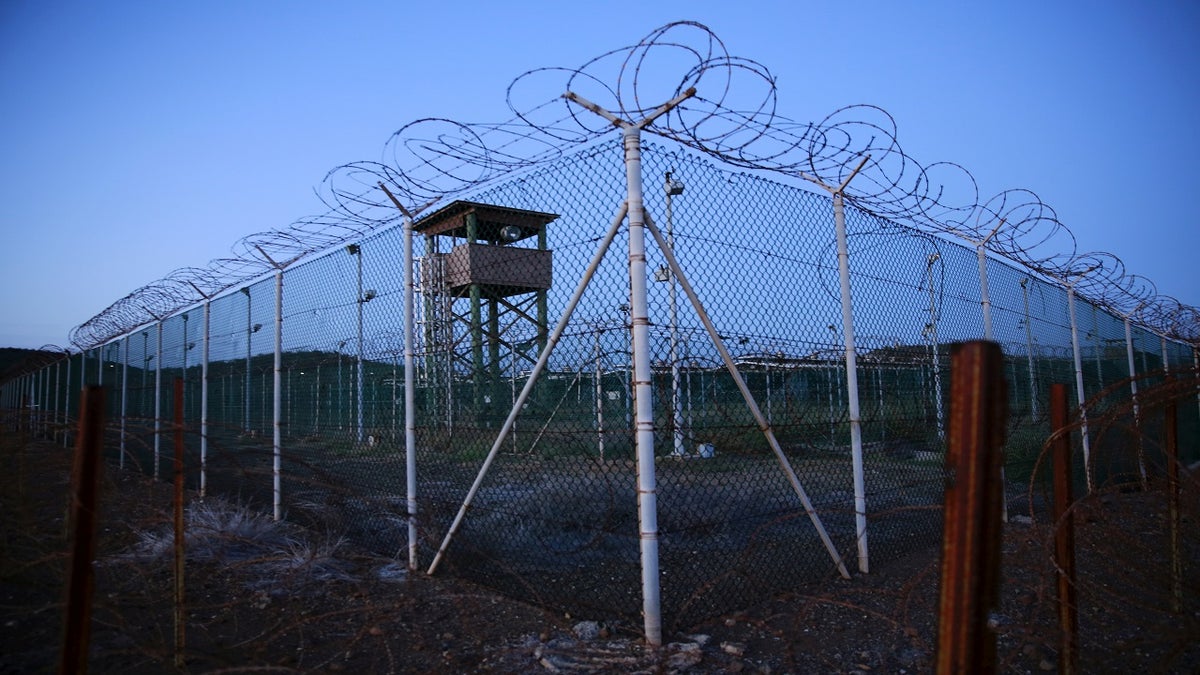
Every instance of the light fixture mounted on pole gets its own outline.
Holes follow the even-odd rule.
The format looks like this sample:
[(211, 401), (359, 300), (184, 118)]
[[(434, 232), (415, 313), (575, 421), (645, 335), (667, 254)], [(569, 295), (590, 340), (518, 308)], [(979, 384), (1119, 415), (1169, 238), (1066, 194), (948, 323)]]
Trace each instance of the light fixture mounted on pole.
[(941, 259), (940, 252), (934, 252), (927, 257), (927, 279), (930, 299), (929, 308), (929, 321), (925, 328), (925, 335), (931, 342), (931, 361), (933, 376), (936, 419), (936, 427), (939, 439), (944, 441), (945, 434), (943, 400), (940, 375), (940, 367), (938, 330), (938, 313), (935, 302), (936, 290), (933, 278), (933, 267)]
[(357, 343), (356, 366), (356, 442), (360, 444), (364, 443), (364, 398), (363, 383), (364, 379), (363, 370), (363, 305), (376, 297), (376, 291), (372, 289), (363, 290), (362, 248), (357, 244), (348, 244), (345, 249), (349, 255), (355, 256), (357, 265), (357, 292), (356, 296), (357, 314)]
[[(687, 454), (684, 443), (684, 426), (680, 393), (680, 375), (677, 355), (678, 333), (677, 298), (677, 286), (669, 268), (663, 267), (658, 270), (655, 277), (657, 281), (668, 282), (670, 336), (669, 349), (669, 358), (671, 370), (671, 404), (674, 447), (673, 454), (681, 457)], [(674, 252), (673, 217), (673, 202), (672, 197), (682, 195), (684, 191), (684, 183), (672, 177), (672, 172), (665, 172), (664, 188), (666, 199), (666, 234), (668, 247)]]

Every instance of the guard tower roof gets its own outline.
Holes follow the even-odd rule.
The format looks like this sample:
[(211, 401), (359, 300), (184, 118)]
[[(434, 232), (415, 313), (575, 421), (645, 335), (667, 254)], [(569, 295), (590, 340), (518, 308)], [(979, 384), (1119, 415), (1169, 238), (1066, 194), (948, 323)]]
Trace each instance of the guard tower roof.
[(520, 236), (510, 241), (517, 241), (537, 235), (547, 223), (557, 219), (559, 215), (467, 201), (457, 200), (419, 220), (413, 226), (415, 231), (427, 235), (439, 235), (463, 238), (467, 236), (466, 215), (474, 213), (477, 219), (477, 235), (480, 240), (496, 243), (502, 241), (501, 230), (508, 226), (516, 226), (520, 231)]

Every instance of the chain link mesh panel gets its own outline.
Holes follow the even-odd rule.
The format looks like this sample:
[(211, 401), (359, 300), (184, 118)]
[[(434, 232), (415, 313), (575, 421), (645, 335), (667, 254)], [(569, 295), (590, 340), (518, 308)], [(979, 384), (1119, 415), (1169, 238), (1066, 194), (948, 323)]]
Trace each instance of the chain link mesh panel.
[[(583, 615), (637, 617), (641, 607), (628, 228), (620, 228), (502, 443), (496, 440), (625, 197), (625, 171), (618, 143), (602, 143), (420, 215), (415, 222), (416, 340), (414, 367), (421, 561), (431, 560), (493, 446), (497, 455), (445, 556), (447, 568), (512, 594)], [(689, 151), (647, 144), (643, 156), (646, 211), (667, 240), (738, 371), (730, 373), (662, 250), (647, 233), (648, 312), (664, 614), (680, 626), (835, 572), (835, 566), (738, 388), (741, 377), (784, 452), (837, 551), (852, 565), (856, 550), (848, 387), (832, 203), (827, 195), (748, 173), (732, 173)], [(282, 508), (286, 516), (335, 531), (391, 556), (406, 547), (402, 228), (393, 227), (286, 268), (278, 292), (274, 274), (3, 386), (7, 406), (30, 397), (57, 420), (75, 417), (79, 387), (104, 380), (110, 418), (124, 418), (108, 440), (134, 468), (163, 477), (171, 456), (172, 382), (182, 379), (189, 482), (198, 487), (202, 451), (207, 490), (266, 507), (274, 500), (275, 434), (279, 435)], [(1093, 479), (1107, 485), (1162, 470), (1162, 405), (1139, 405), (1133, 392), (1195, 367), (1195, 350), (1132, 325), (1127, 350), (1124, 319), (1081, 297), (1074, 297), (1074, 336), (1067, 290), (1007, 261), (985, 258), (986, 299), (976, 249), (888, 221), (850, 204), (846, 210), (871, 554), (881, 563), (939, 537), (950, 344), (983, 336), (985, 309), (1006, 356), (1010, 418), (1007, 449), (1008, 495), (1013, 512), (1042, 507), (1029, 486), (1049, 430), (1047, 402), (1050, 383), (1065, 382), (1074, 396), (1077, 358), (1088, 412)], [(1200, 423), (1200, 404), (1180, 407), (1180, 432), (1194, 436)], [(282, 334), (276, 366), (276, 321)]]

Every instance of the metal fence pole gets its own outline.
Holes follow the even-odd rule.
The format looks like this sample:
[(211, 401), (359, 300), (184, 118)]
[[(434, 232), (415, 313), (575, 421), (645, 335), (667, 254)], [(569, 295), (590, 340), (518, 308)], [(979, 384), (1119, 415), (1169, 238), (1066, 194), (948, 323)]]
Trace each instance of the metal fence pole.
[(201, 383), (201, 419), (199, 496), (203, 498), (206, 493), (207, 478), (206, 474), (208, 443), (209, 402), (209, 378), (211, 301), (206, 298), (204, 305), (204, 314), (202, 348)]
[[(671, 401), (674, 454), (678, 456), (687, 455), (684, 443), (685, 432), (680, 391), (680, 370), (678, 356), (677, 284), (673, 271), (667, 270), (670, 339), (669, 346), (669, 359), (671, 370)], [(673, 197), (682, 194), (685, 188), (682, 182), (672, 178), (671, 172), (666, 172), (664, 187), (666, 203), (666, 243), (673, 253), (675, 245), (673, 223)]]
[(1053, 431), (1053, 462), (1055, 549), (1054, 560), (1057, 570), (1058, 616), (1060, 632), (1060, 673), (1076, 673), (1078, 658), (1078, 615), (1073, 514), (1071, 507), (1073, 501), (1072, 490), (1071, 449), (1066, 386), (1057, 382), (1051, 385), (1051, 424)]
[(695, 94), (695, 89), (691, 88), (653, 111), (637, 123), (626, 121), (569, 91), (565, 97), (622, 128), (626, 179), (628, 218), (630, 300), (632, 331), (635, 447), (637, 456), (640, 534), (642, 569), (644, 632), (648, 643), (657, 647), (662, 639), (657, 512), (657, 491), (655, 470), (653, 397), (650, 353), (645, 246), (643, 192), (641, 165), (641, 130), (655, 120)]
[(866, 515), (867, 511), (865, 492), (865, 471), (862, 444), (861, 419), (858, 390), (855, 335), (851, 299), (847, 236), (845, 227), (843, 197), (845, 189), (870, 158), (869, 154), (862, 158), (859, 163), (838, 187), (832, 188), (813, 176), (801, 176), (831, 193), (833, 206), (837, 247), (842, 324), (845, 348), (846, 374), (854, 492), (856, 536), (859, 570), (863, 573), (869, 573), (869, 553)]
[(1198, 419), (1200, 419), (1200, 347), (1193, 346), (1193, 361), (1195, 372), (1195, 376), (1197, 380), (1196, 390), (1197, 394), (1196, 394), (1198, 406)]
[(189, 347), (188, 336), (188, 328), (189, 314), (186, 312), (181, 315), (182, 325), (182, 333), (181, 354), (182, 358), (181, 377), (183, 384), (184, 398), (181, 404), (184, 408), (186, 419), (186, 401), (188, 358)]
[(252, 336), (255, 331), (252, 325), (252, 298), (249, 285), (239, 290), (247, 297), (246, 345), (243, 405), (244, 409), (243, 416), (243, 430), (246, 435), (251, 435), (251, 370), (252, 348)]
[[(184, 431), (185, 419), (184, 410), (185, 380), (177, 377), (173, 383), (173, 438), (174, 442), (173, 475), (173, 541), (174, 555), (173, 559), (174, 585), (174, 665), (180, 668), (184, 662), (184, 654), (186, 619), (185, 602), (185, 573), (184, 484)], [(186, 329), (184, 347), (186, 355)]]
[(363, 318), (365, 299), (363, 287), (363, 258), (361, 246), (357, 244), (351, 244), (346, 247), (347, 252), (356, 257), (357, 281), (356, 301), (357, 318), (355, 382), (356, 442), (361, 445), (364, 441), (363, 377)]
[(283, 270), (277, 266), (275, 274), (275, 331), (273, 393), (273, 516), (276, 521), (282, 519), (281, 469), (282, 439), (281, 419), (282, 411), (282, 336), (283, 318), (282, 314), (283, 300)]
[(54, 365), (54, 386), (52, 395), (53, 405), (52, 413), (53, 417), (54, 432), (52, 436), (49, 440), (52, 442), (57, 442), (59, 430), (62, 423), (59, 414), (60, 372), (61, 359), (57, 359)]
[(417, 519), (418, 513), (417, 493), (416, 438), (414, 355), (415, 349), (415, 296), (413, 236), (413, 217), (405, 213), (403, 221), (404, 245), (404, 286), (405, 290), (404, 309), (404, 394), (406, 481), (406, 497), (408, 524), (409, 569), (416, 570), (418, 565), (417, 549), (418, 539)]
[(105, 398), (103, 387), (86, 387), (81, 393), (78, 444), (74, 456), (71, 514), (71, 548), (69, 574), (67, 581), (64, 635), (60, 673), (86, 673), (90, 635), (92, 598), (94, 590), (94, 563), (96, 544), (96, 530), (102, 461)]
[(126, 427), (128, 412), (128, 370), (130, 354), (129, 343), (132, 336), (126, 335), (124, 342), (124, 356), (122, 364), (122, 370), (121, 407), (119, 468), (123, 469), (125, 463), (127, 439)]
[[(991, 304), (989, 290), (985, 247), (987, 243), (1005, 223), (1003, 218), (998, 224), (976, 247), (979, 271), (981, 303), (984, 327), (984, 339), (988, 341), (994, 340), (991, 312)], [(1001, 518), (1003, 522), (1008, 522), (1007, 494), (1006, 485), (1005, 467), (1001, 465), (999, 476), (1001, 484)]]
[(930, 340), (931, 352), (931, 366), (933, 375), (934, 397), (936, 416), (936, 427), (939, 439), (945, 440), (944, 406), (941, 379), (940, 356), (938, 330), (938, 318), (940, 313), (936, 306), (936, 291), (933, 272), (934, 266), (941, 258), (940, 251), (929, 255), (927, 259), (927, 278), (929, 289), (929, 322), (926, 327), (927, 334)]
[(623, 132), (629, 211), (627, 221), (628, 231), (631, 322), (632, 327), (634, 422), (638, 475), (640, 537), (642, 553), (643, 609), (646, 640), (651, 645), (661, 645), (661, 616), (657, 490), (654, 443), (655, 429), (649, 335), (648, 299), (647, 295), (643, 198), (641, 168), (641, 126), (629, 125)]
[(1031, 417), (1036, 420), (1039, 415), (1033, 349), (1033, 341), (1028, 290), (1029, 277), (1023, 277), (1020, 282), (1024, 305), (1024, 322), (1026, 334), (1027, 354), (1027, 363), (1029, 380)]
[(48, 438), (50, 434), (52, 420), (49, 413), (50, 405), (50, 387), (49, 366), (44, 366), (39, 369), (39, 376), (42, 381), (41, 388), (41, 399), (39, 403), (39, 417), (41, 420), (42, 434), (44, 438)]
[(161, 444), (162, 400), (161, 387), (162, 383), (163, 323), (160, 318), (157, 323), (156, 364), (154, 387), (154, 441), (153, 476), (156, 481), (159, 475)]
[(950, 420), (945, 466), (953, 480), (946, 481), (936, 670), (939, 674), (995, 672), (996, 633), (988, 623), (989, 614), (999, 608), (1002, 488), (1000, 478), (1007, 413), (1007, 394), (1003, 371), (1003, 354), (998, 344), (974, 340), (952, 348)]
[[(1075, 299), (1074, 282), (1067, 283), (1067, 298), (1071, 331), (1072, 345), (1078, 403), (1080, 415), (1080, 425), (1087, 490), (1089, 494), (1094, 491), (1094, 480), (1091, 462), (1089, 435), (1087, 420), (1087, 413), (1085, 405), (1087, 399), (1084, 385), (1075, 308)], [(1085, 272), (1077, 276), (1076, 281), (1083, 276)]]
[(1140, 407), (1137, 377), (1130, 318), (1127, 314), (1124, 318), (1125, 340), (1130, 382), (1133, 417), (1137, 448), (1137, 461), (1140, 479), (1143, 489), (1147, 487), (1147, 472), (1145, 462), (1144, 444), (1141, 429)]
[[(384, 184), (378, 185), (403, 215), (402, 222), (403, 243), (404, 325), (403, 349), (404, 353), (404, 389), (406, 500), (408, 524), (409, 570), (416, 570), (418, 565), (417, 548), (419, 535), (417, 518), (418, 512), (417, 494), (418, 490), (416, 456), (415, 375), (414, 367), (415, 355), (415, 299), (416, 287), (414, 277), (413, 224), (414, 212), (404, 207)], [(416, 209), (417, 213), (430, 205), (432, 201)], [(393, 375), (393, 400), (395, 396)]]
[(63, 415), (64, 425), (63, 438), (62, 442), (64, 447), (68, 447), (69, 443), (70, 435), (69, 431), (70, 427), (70, 405), (71, 379), (71, 356), (69, 350), (66, 355), (66, 368), (64, 388)]

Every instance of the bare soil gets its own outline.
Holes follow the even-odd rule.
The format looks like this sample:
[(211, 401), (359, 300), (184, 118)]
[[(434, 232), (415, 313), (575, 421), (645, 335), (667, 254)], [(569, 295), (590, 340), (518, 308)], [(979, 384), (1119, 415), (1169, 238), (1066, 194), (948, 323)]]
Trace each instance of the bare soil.
[[(663, 648), (650, 649), (641, 640), (641, 626), (603, 616), (570, 616), (451, 577), (406, 573), (403, 561), (367, 554), (330, 532), (307, 530), (293, 524), (270, 526), (232, 505), (187, 494), (192, 509), (183, 611), (186, 620), (181, 665), (176, 666), (174, 582), (170, 541), (171, 486), (108, 467), (104, 476), (89, 661), (91, 672), (148, 673), (174, 672), (450, 672), (911, 673), (931, 671), (936, 647), (939, 549), (918, 551), (848, 580), (818, 579), (798, 590), (665, 636)], [(1171, 584), (1170, 521), (1164, 491), (1106, 491), (1077, 505), (1082, 672), (1200, 672), (1200, 598), (1195, 570), (1200, 559), (1195, 485), (1187, 479), (1182, 495), (1178, 585)], [(0, 484), (3, 531), (0, 575), (0, 674), (56, 671), (61, 650), (70, 453), (59, 446), (4, 439)], [(999, 672), (1045, 673), (1059, 669), (1054, 575), (1048, 525), (1016, 521), (1005, 526), (1001, 608), (994, 614)], [(223, 532), (202, 533), (202, 506), (234, 515)]]

